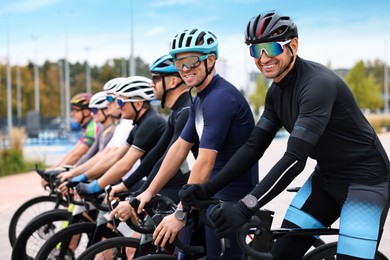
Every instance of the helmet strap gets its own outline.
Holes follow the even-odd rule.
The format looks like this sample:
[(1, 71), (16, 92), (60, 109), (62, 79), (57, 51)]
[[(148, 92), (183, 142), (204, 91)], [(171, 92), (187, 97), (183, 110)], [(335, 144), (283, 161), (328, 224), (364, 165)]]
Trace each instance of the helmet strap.
[(102, 123), (103, 125), (106, 121), (108, 116), (105, 114), (104, 109), (100, 109), (104, 117), (104, 121), (103, 119)]
[(139, 113), (140, 112), (142, 108), (139, 110), (137, 110), (133, 102), (130, 102), (130, 103), (132, 106), (135, 112), (135, 117), (133, 121), (133, 125), (135, 125), (138, 119)]
[(165, 103), (166, 97), (170, 91), (171, 91), (177, 88), (184, 83), (183, 82), (182, 79), (175, 87), (168, 89), (166, 89), (165, 78), (165, 76), (162, 76), (163, 89), (163, 93), (161, 101), (161, 108), (165, 108)]
[(213, 70), (215, 66), (215, 61), (214, 63), (210, 69), (211, 70), (208, 70), (207, 65), (207, 60), (208, 59), (204, 60), (204, 62), (206, 74), (204, 78), (200, 83), (195, 86), (194, 87), (196, 88), (202, 85), (207, 78)]

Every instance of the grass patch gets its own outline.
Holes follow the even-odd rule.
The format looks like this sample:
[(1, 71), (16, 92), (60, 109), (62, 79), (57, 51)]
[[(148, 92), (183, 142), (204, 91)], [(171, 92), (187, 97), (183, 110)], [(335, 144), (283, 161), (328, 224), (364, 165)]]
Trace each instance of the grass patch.
[[(28, 172), (34, 169), (36, 163), (41, 168), (45, 167), (44, 163), (40, 161), (29, 161), (24, 159), (23, 152), (23, 146), (26, 136), (24, 128), (12, 128), (10, 132), (9, 139), (8, 138), (9, 144), (8, 146), (0, 147), (0, 177), (5, 176), (12, 175), (18, 173)], [(2, 140), (6, 140), (5, 136), (0, 137)]]

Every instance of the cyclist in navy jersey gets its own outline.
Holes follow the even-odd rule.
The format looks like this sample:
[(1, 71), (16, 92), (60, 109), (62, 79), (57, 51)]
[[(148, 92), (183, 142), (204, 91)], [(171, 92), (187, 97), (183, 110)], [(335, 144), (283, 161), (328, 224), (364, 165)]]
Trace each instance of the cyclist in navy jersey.
[[(281, 193), (304, 168), (309, 156), (318, 162), (313, 173), (295, 196), (285, 216), (282, 227), (311, 228), (328, 227), (340, 217), (340, 231), (337, 250), (337, 259), (373, 259), (381, 237), (389, 206), (389, 184), (390, 164), (384, 149), (376, 134), (360, 110), (349, 88), (342, 79), (326, 67), (314, 62), (305, 60), (297, 56), (298, 44), (297, 28), (290, 18), (271, 11), (257, 16), (250, 20), (245, 31), (245, 39), (256, 65), (265, 77), (274, 80), (266, 96), (265, 110), (248, 140), (216, 176), (204, 185), (185, 186), (180, 192), (180, 197), (186, 206), (195, 205), (198, 199), (204, 199), (214, 194), (238, 177), (260, 159), (279, 129), (283, 126), (290, 134), (286, 151), (282, 157), (249, 195), (235, 203), (224, 203), (215, 207), (211, 213), (211, 218), (215, 221), (217, 236), (222, 237), (247, 222), (254, 212)], [(301, 259), (316, 238), (287, 238), (279, 239), (273, 248), (274, 259)]]
[(150, 101), (154, 98), (153, 94), (153, 90), (150, 86), (150, 79), (139, 76), (133, 76), (123, 80), (116, 88), (117, 102), (122, 111), (122, 117), (133, 120), (134, 126), (127, 139), (128, 149), (121, 159), (113, 165), (101, 176), (91, 169), (85, 172), (85, 177), (93, 180), (90, 184), (80, 183), (75, 187), (79, 194), (88, 194), (101, 192), (107, 186), (121, 180), (129, 170), (133, 169), (138, 166), (138, 160), (142, 160), (152, 149), (157, 143), (165, 129), (165, 119), (155, 111), (151, 107)]
[[(184, 31), (175, 36), (171, 44), (170, 53), (174, 60), (174, 64), (184, 82), (189, 86), (195, 88), (197, 92), (190, 109), (189, 118), (180, 136), (170, 148), (157, 174), (146, 190), (136, 197), (140, 200), (139, 213), (150, 199), (157, 194), (178, 169), (195, 143), (199, 140), (199, 152), (191, 171), (188, 183), (204, 183), (210, 178), (214, 178), (218, 172), (240, 146), (246, 141), (254, 127), (254, 119), (248, 103), (236, 88), (216, 73), (215, 63), (218, 57), (218, 41), (214, 34), (206, 30), (194, 29)], [(176, 213), (164, 218), (153, 234), (156, 244), (163, 246), (168, 242), (172, 243), (177, 234), (182, 230), (186, 215), (179, 203)], [(218, 197), (225, 200), (234, 201), (248, 193), (258, 181), (258, 167), (255, 165), (242, 174), (241, 178), (233, 182), (217, 194)], [(220, 244), (213, 230), (206, 228), (207, 259), (220, 259)], [(224, 258), (237, 259), (244, 256), (232, 236), (230, 249), (228, 248)], [(185, 255), (180, 254), (178, 259), (184, 259)]]
[[(180, 135), (188, 118), (191, 101), (189, 93), (189, 87), (185, 85), (173, 64), (172, 57), (168, 54), (157, 59), (151, 66), (150, 70), (152, 74), (152, 81), (151, 86), (153, 89), (155, 98), (161, 101), (161, 107), (164, 108), (166, 106), (172, 110), (169, 115), (166, 128), (162, 136), (157, 144), (149, 154), (145, 158), (135, 172), (134, 172), (122, 183), (112, 187), (110, 198), (112, 200), (115, 193), (126, 191), (130, 189), (144, 177), (148, 177), (146, 181), (143, 185), (136, 193), (140, 193), (147, 188), (157, 172), (168, 149), (177, 139)], [(162, 189), (159, 193), (172, 199), (177, 203), (179, 201), (178, 196), (178, 192), (182, 185), (187, 182), (189, 174), (189, 168), (185, 160), (182, 166), (175, 175)], [(126, 221), (132, 214), (131, 207), (129, 203), (122, 201), (111, 214), (111, 216), (117, 215), (121, 220)], [(198, 150), (198, 145), (194, 145), (192, 149), (195, 158)]]

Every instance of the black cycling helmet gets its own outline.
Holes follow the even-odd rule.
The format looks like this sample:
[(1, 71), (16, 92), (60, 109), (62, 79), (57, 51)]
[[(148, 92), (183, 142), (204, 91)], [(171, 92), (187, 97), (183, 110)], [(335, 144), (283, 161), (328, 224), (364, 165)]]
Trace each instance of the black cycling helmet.
[(274, 11), (269, 11), (269, 12), (253, 17), (249, 22), (246, 28), (245, 33), (245, 43), (249, 45), (252, 44), (267, 42), (284, 41), (298, 36), (298, 32), (297, 27), (293, 21), (287, 16), (281, 16)]

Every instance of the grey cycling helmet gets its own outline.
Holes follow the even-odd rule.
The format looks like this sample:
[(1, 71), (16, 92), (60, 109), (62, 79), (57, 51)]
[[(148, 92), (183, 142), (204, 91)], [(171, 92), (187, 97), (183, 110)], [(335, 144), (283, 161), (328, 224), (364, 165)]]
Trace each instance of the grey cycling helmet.
[(274, 11), (271, 11), (266, 13), (257, 15), (250, 20), (246, 28), (245, 33), (245, 43), (249, 45), (252, 44), (267, 42), (284, 41), (298, 36), (298, 32), (297, 27), (293, 21), (287, 16), (281, 16)]
[(150, 86), (151, 80), (148, 78), (141, 76), (133, 76), (126, 78), (120, 82), (117, 86), (115, 90), (115, 94), (119, 96), (120, 95), (130, 98), (134, 98), (136, 100), (145, 101), (149, 101), (153, 100), (154, 97), (153, 90)]
[(176, 57), (176, 54), (186, 52), (198, 52), (206, 54), (214, 53), (218, 60), (218, 42), (217, 38), (214, 34), (207, 30), (197, 29), (193, 29), (191, 30), (186, 30), (176, 35), (172, 41), (170, 46), (170, 50), (169, 54), (174, 58)]

